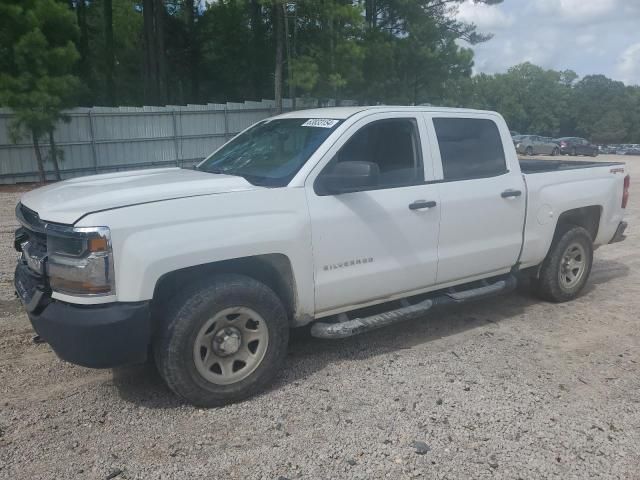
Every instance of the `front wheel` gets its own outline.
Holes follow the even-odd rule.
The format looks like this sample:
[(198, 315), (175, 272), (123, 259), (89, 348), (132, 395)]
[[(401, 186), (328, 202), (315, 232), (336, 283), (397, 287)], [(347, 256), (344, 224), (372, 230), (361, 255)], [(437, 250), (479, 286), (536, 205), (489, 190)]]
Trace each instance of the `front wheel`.
[(554, 156), (558, 156), (560, 153), (560, 151), (557, 147), (553, 149), (551, 155)]
[(553, 302), (564, 302), (574, 299), (580, 293), (587, 281), (591, 270), (593, 259), (593, 245), (591, 236), (587, 230), (581, 227), (573, 225), (565, 225), (560, 228), (553, 241), (549, 253), (541, 265), (538, 277), (534, 281), (534, 289), (540, 298)]
[(261, 390), (272, 381), (281, 368), (286, 354), (289, 332), (286, 312), (280, 300), (270, 288), (254, 279), (240, 275), (227, 274), (215, 276), (208, 280), (190, 285), (172, 301), (173, 306), (166, 314), (162, 330), (154, 343), (154, 353), (159, 372), (169, 387), (177, 394), (196, 406), (211, 407), (241, 400)]
[(533, 151), (532, 147), (527, 147), (525, 151), (526, 155), (529, 156), (533, 156)]

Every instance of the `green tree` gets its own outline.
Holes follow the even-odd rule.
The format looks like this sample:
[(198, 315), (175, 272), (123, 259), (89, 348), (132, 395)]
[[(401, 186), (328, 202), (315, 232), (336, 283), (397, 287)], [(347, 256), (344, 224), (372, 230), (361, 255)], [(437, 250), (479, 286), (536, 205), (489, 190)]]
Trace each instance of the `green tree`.
[(621, 143), (627, 136), (627, 125), (622, 112), (613, 110), (606, 113), (594, 123), (591, 136), (592, 140), (597, 143)]
[[(563, 73), (544, 69), (530, 63), (524, 63), (511, 67), (506, 74), (487, 75), (483, 74), (473, 77), (465, 83), (465, 94), (462, 106), (499, 111), (503, 115), (511, 128), (521, 132), (528, 132), (557, 137), (562, 131), (563, 125), (569, 123), (567, 119), (570, 109), (571, 82), (566, 80), (574, 75), (568, 72)], [(450, 97), (453, 92), (458, 93), (455, 89), (446, 93)]]
[[(11, 127), (12, 137), (16, 140), (28, 132), (33, 142), (41, 182), (46, 181), (43, 158), (39, 146), (40, 138), (47, 134), (52, 141), (56, 122), (64, 118), (63, 110), (74, 104), (74, 97), (80, 86), (80, 80), (72, 73), (79, 56), (78, 52), (73, 42), (78, 34), (74, 14), (64, 5), (53, 0), (5, 0), (0, 6), (0, 30), (2, 36), (0, 43), (0, 103), (13, 109), (14, 115)], [(60, 179), (55, 144), (50, 149), (57, 178)]]
[[(425, 103), (441, 102), (446, 90), (450, 89), (462, 79), (470, 76), (473, 63), (471, 50), (458, 45), (460, 39), (472, 45), (490, 39), (491, 35), (478, 32), (476, 26), (458, 21), (455, 14), (462, 0), (366, 0), (365, 5), (366, 32), (364, 36), (365, 57), (364, 66), (364, 83), (356, 89), (362, 102)], [(496, 4), (502, 0), (479, 0), (475, 3)]]
[(362, 70), (364, 51), (361, 40), (364, 26), (361, 6), (351, 2), (335, 1), (317, 2), (308, 0), (299, 2), (297, 10), (298, 26), (297, 50), (301, 60), (293, 64), (295, 83), (304, 78), (307, 86), (314, 84), (311, 94), (320, 97), (343, 98), (355, 91), (362, 82)]
[[(617, 112), (622, 114), (624, 119), (627, 108), (627, 97), (625, 87), (622, 82), (612, 80), (602, 75), (589, 75), (575, 83), (573, 99), (575, 111), (576, 125), (576, 133), (587, 138), (596, 140), (593, 135), (597, 136), (596, 126), (603, 127), (602, 118), (610, 112)], [(610, 115), (607, 119), (614, 120), (616, 116)]]

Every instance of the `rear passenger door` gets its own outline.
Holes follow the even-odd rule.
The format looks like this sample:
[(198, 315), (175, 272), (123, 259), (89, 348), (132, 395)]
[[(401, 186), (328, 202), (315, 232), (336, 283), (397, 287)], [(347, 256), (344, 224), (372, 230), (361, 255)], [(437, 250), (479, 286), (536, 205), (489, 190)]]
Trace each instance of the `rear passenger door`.
[(525, 211), (525, 188), (523, 179), (517, 164), (517, 158), (510, 148), (508, 162), (503, 143), (509, 141), (508, 130), (502, 131), (491, 117), (454, 115), (438, 116), (434, 114), (427, 122), (434, 147), (434, 168), (441, 168), (437, 173), (441, 208), (440, 229), (438, 245), (438, 267), (437, 280), (439, 284), (506, 273), (516, 262), (520, 252)]

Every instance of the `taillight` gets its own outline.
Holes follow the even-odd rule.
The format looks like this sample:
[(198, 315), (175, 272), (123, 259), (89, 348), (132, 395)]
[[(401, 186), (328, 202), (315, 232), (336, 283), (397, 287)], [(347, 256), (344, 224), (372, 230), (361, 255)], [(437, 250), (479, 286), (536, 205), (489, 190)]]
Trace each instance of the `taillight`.
[(563, 147), (565, 147), (566, 146), (566, 142), (562, 141), (561, 143), (560, 141), (560, 146)]
[(623, 192), (621, 207), (626, 208), (628, 201), (629, 196), (630, 180), (630, 175), (628, 175), (624, 177)]

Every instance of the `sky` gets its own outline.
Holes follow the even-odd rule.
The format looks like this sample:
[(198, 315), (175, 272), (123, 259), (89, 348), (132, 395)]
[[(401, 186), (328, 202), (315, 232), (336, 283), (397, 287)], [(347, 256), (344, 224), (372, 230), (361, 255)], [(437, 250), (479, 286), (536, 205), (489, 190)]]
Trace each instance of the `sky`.
[(475, 63), (474, 72), (492, 73), (505, 72), (510, 66), (527, 61), (545, 68), (557, 70), (572, 69), (582, 77), (589, 74), (602, 74), (630, 85), (640, 85), (640, 0), (504, 0), (501, 4), (490, 6), (475, 3), (471, 0), (466, 0), (460, 7), (457, 15), (459, 19), (477, 24), (479, 32), (494, 34), (493, 38), (485, 43), (473, 46)]

